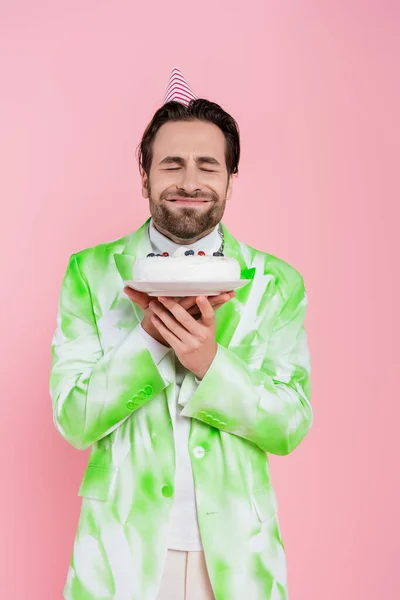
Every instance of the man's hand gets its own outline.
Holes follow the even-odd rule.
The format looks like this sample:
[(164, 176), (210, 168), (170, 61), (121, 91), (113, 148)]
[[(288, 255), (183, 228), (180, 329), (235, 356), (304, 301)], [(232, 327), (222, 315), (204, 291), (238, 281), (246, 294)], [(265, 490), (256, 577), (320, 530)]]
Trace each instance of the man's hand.
[(158, 301), (152, 300), (149, 305), (149, 310), (155, 313), (150, 319), (159, 333), (173, 349), (181, 364), (195, 374), (199, 380), (203, 378), (215, 357), (218, 348), (215, 336), (216, 327), (214, 310), (208, 298), (204, 296), (196, 297), (196, 302), (201, 314), (200, 319), (196, 320), (179, 302), (167, 297), (159, 297)]
[[(143, 310), (144, 316), (141, 324), (144, 330), (156, 340), (166, 346), (170, 347), (170, 345), (159, 332), (151, 320), (154, 313), (149, 308), (150, 301), (157, 302), (161, 309), (162, 305), (159, 301), (145, 293), (134, 290), (127, 286), (123, 290), (127, 296)], [(190, 296), (186, 297), (174, 298), (175, 302), (179, 303), (186, 311), (196, 319), (201, 318), (201, 313), (196, 301), (196, 297)], [(215, 311), (217, 309), (235, 296), (235, 291), (230, 291), (214, 296), (209, 297), (209, 301)]]

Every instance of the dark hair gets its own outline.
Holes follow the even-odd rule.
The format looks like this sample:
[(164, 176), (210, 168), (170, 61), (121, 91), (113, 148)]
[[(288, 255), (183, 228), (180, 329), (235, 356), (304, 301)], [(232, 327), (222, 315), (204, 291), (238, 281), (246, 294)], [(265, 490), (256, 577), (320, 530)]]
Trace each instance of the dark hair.
[(157, 110), (145, 131), (137, 150), (140, 171), (149, 174), (153, 155), (152, 148), (153, 142), (158, 131), (165, 123), (173, 121), (190, 121), (199, 120), (213, 123), (219, 127), (223, 133), (226, 141), (225, 148), (225, 158), (227, 170), (229, 175), (238, 173), (238, 167), (240, 156), (240, 147), (239, 128), (235, 119), (226, 112), (218, 104), (201, 98), (196, 99), (192, 99), (187, 106), (175, 101), (171, 101), (165, 104)]

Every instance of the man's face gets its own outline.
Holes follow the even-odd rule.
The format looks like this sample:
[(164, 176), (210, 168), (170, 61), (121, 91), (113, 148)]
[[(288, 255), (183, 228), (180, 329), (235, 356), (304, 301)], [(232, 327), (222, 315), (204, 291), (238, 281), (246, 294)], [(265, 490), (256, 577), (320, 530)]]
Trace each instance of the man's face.
[(178, 241), (194, 241), (212, 230), (221, 219), (224, 213), (226, 200), (230, 198), (232, 191), (232, 177), (228, 176), (225, 159), (225, 137), (221, 130), (214, 124), (197, 120), (189, 122), (181, 121), (167, 123), (160, 128), (153, 142), (153, 157), (149, 177), (143, 172), (142, 179), (142, 196), (149, 199), (150, 211), (156, 226), (161, 232)]

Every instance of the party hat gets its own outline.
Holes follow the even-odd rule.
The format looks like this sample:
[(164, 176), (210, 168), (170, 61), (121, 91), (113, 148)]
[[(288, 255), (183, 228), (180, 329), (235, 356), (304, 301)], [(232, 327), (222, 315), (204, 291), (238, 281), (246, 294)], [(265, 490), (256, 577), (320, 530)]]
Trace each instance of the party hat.
[(177, 67), (174, 67), (171, 74), (168, 84), (164, 100), (164, 104), (170, 101), (175, 101), (187, 106), (192, 99), (196, 99), (197, 97), (184, 77), (181, 72)]

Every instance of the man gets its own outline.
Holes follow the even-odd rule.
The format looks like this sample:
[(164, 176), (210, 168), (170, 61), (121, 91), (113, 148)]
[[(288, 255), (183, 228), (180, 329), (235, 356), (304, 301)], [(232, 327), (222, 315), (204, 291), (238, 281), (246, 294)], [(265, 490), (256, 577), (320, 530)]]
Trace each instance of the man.
[[(143, 197), (149, 200), (151, 217), (136, 231), (120, 239), (77, 252), (70, 257), (61, 290), (57, 326), (52, 345), (53, 360), (50, 383), (55, 425), (63, 437), (78, 449), (92, 448), (79, 493), (83, 500), (73, 554), (63, 597), (68, 600), (210, 600), (283, 600), (287, 598), (286, 563), (277, 515), (277, 505), (270, 479), (267, 453), (286, 455), (298, 446), (312, 424), (310, 362), (304, 323), (307, 298), (301, 273), (284, 261), (237, 241), (221, 221), (238, 167), (240, 148), (237, 123), (217, 104), (196, 98), (178, 70), (173, 71), (166, 100), (146, 129), (139, 150)], [(242, 278), (252, 280), (240, 289), (214, 297), (153, 298), (124, 286), (126, 280), (131, 279), (134, 260), (151, 252), (170, 252), (182, 245), (211, 254), (218, 250), (239, 260)]]

